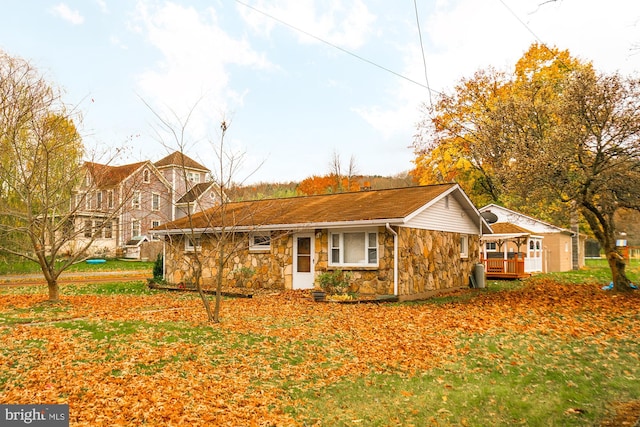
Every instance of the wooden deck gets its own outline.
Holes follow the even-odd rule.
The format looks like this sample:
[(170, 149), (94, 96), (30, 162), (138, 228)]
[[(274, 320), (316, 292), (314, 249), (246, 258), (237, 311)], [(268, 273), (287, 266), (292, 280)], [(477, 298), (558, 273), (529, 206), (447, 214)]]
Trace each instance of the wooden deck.
[(523, 258), (516, 257), (512, 259), (493, 258), (491, 259), (482, 259), (482, 263), (484, 264), (486, 277), (492, 279), (517, 279), (529, 277), (530, 273), (525, 273), (525, 262)]

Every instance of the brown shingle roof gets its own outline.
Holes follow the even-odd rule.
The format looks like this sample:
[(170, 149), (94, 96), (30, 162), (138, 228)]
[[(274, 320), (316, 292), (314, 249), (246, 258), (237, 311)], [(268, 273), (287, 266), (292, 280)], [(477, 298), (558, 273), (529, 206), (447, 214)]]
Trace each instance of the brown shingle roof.
[(90, 162), (86, 162), (85, 165), (91, 174), (93, 179), (97, 186), (102, 187), (108, 187), (117, 185), (147, 162), (143, 162), (136, 163), (118, 166), (113, 166)]
[[(274, 225), (326, 223), (369, 221), (404, 218), (429, 203), (448, 190), (456, 184), (440, 184), (442, 185), (421, 186), (401, 188), (289, 198), (234, 202), (225, 205), (225, 226), (250, 227)], [(215, 207), (192, 216), (192, 225), (187, 217), (165, 224), (157, 229), (163, 230), (180, 229), (203, 229), (223, 226), (220, 207)]]
[(180, 152), (176, 151), (153, 164), (159, 168), (171, 166), (176, 166), (182, 168), (182, 167), (199, 170), (207, 172), (209, 169), (184, 154)]
[(206, 191), (214, 184), (211, 182), (200, 183), (196, 184), (184, 195), (175, 203), (179, 204), (184, 203), (188, 203), (192, 202), (196, 200)]
[(532, 234), (532, 232), (512, 223), (502, 222), (504, 223), (495, 223), (490, 226), (495, 234)]

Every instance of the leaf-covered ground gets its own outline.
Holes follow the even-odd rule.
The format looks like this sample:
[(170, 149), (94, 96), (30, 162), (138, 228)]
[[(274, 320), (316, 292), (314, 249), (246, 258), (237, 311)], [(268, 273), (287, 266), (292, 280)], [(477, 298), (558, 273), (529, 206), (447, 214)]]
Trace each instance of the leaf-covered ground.
[(640, 295), (605, 292), (597, 285), (564, 285), (545, 279), (533, 281), (518, 290), (493, 292), (475, 290), (457, 299), (416, 303), (343, 305), (314, 303), (303, 294), (294, 292), (222, 301), (222, 324), (208, 325), (200, 300), (192, 294), (151, 293), (135, 282), (110, 287), (107, 293), (103, 285), (62, 289), (63, 304), (43, 304), (44, 295), (22, 287), (0, 290), (0, 403), (69, 403), (71, 425), (101, 426), (126, 425), (488, 425), (573, 425), (593, 424), (613, 415), (617, 405), (640, 398), (638, 338), (640, 334)]

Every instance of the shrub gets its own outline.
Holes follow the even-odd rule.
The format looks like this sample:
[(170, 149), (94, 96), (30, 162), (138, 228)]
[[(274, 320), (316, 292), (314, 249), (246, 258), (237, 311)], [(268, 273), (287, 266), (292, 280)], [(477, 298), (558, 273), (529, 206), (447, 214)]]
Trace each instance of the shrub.
[(316, 280), (321, 289), (330, 295), (345, 294), (349, 288), (351, 275), (349, 272), (344, 272), (341, 270), (336, 270), (331, 272), (327, 271), (322, 273), (317, 276)]

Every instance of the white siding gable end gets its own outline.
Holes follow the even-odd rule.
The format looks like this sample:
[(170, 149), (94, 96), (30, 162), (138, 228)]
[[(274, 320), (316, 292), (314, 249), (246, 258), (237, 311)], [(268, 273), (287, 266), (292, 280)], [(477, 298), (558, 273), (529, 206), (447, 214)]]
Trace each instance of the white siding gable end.
[(449, 193), (408, 220), (403, 226), (414, 228), (448, 232), (454, 232), (466, 234), (479, 234), (479, 228), (480, 224), (464, 210), (462, 205), (456, 199), (451, 192)]

